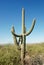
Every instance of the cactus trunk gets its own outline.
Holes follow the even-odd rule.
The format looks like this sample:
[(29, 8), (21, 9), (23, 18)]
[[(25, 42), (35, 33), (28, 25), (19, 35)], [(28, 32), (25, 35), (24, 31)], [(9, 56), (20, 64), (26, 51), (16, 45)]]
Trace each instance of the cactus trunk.
[(23, 39), (21, 46), (21, 64), (24, 65), (25, 65), (25, 61), (24, 61), (26, 49), (26, 36), (24, 35), (26, 31), (24, 30), (26, 30), (25, 27), (25, 13), (23, 8), (22, 10), (22, 41)]

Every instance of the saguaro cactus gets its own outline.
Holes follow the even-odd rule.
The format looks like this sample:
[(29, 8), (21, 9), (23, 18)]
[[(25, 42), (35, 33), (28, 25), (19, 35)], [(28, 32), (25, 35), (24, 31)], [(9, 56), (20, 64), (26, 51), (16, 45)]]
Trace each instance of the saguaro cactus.
[(21, 37), (22, 38), (21, 51), (21, 64), (24, 65), (25, 65), (25, 61), (24, 61), (26, 49), (26, 36), (28, 36), (32, 31), (34, 27), (36, 19), (35, 21), (35, 19), (33, 20), (32, 25), (29, 31), (27, 32), (26, 33), (25, 22), (25, 12), (23, 7), (22, 9), (22, 34), (20, 35), (15, 34), (13, 31), (11, 31), (13, 35), (17, 37)]

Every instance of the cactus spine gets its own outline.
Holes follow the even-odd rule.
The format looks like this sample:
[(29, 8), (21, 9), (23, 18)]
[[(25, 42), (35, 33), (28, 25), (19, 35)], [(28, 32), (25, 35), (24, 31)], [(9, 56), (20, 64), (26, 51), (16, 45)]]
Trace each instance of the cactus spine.
[(29, 31), (27, 32), (26, 33), (25, 22), (25, 12), (23, 7), (22, 10), (22, 34), (20, 35), (15, 34), (13, 31), (11, 31), (13, 35), (13, 36), (20, 37), (22, 38), (21, 47), (21, 64), (24, 65), (25, 65), (25, 61), (24, 61), (26, 49), (26, 36), (28, 36), (32, 31), (34, 27), (36, 20), (34, 19), (32, 23), (32, 25)]

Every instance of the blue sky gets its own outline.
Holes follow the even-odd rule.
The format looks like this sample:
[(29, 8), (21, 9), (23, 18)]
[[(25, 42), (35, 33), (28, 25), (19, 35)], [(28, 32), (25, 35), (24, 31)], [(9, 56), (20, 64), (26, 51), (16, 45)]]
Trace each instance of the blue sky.
[(33, 18), (36, 18), (36, 23), (34, 29), (31, 34), (27, 37), (25, 38), (27, 38), (26, 42), (29, 43), (33, 43), (44, 42), (44, 0), (0, 0), (0, 44), (9, 43), (13, 43), (13, 37), (12, 39), (11, 29), (12, 25), (14, 25), (15, 31), (17, 34), (21, 34), (22, 29), (21, 31), (22, 28), (21, 25), (22, 27), (22, 8), (26, 9), (25, 10), (25, 22), (26, 30), (28, 31), (29, 30), (33, 20)]

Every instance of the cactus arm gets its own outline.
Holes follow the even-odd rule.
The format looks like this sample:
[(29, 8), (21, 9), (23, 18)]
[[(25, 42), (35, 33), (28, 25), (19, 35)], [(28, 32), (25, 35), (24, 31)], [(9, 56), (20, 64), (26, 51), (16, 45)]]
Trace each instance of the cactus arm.
[(34, 28), (36, 20), (34, 19), (32, 23), (32, 25), (30, 29), (25, 35), (27, 36), (31, 33)]
[(19, 35), (15, 34), (15, 30), (13, 25), (11, 31), (11, 32), (14, 36), (19, 37), (21, 37), (21, 35)]
[[(13, 36), (14, 44), (17, 44), (17, 40), (16, 35), (15, 37), (12, 33)], [(13, 25), (11, 31), (15, 33), (15, 30)]]
[(17, 37), (21, 37), (23, 35), (18, 35), (11, 31), (13, 35)]

